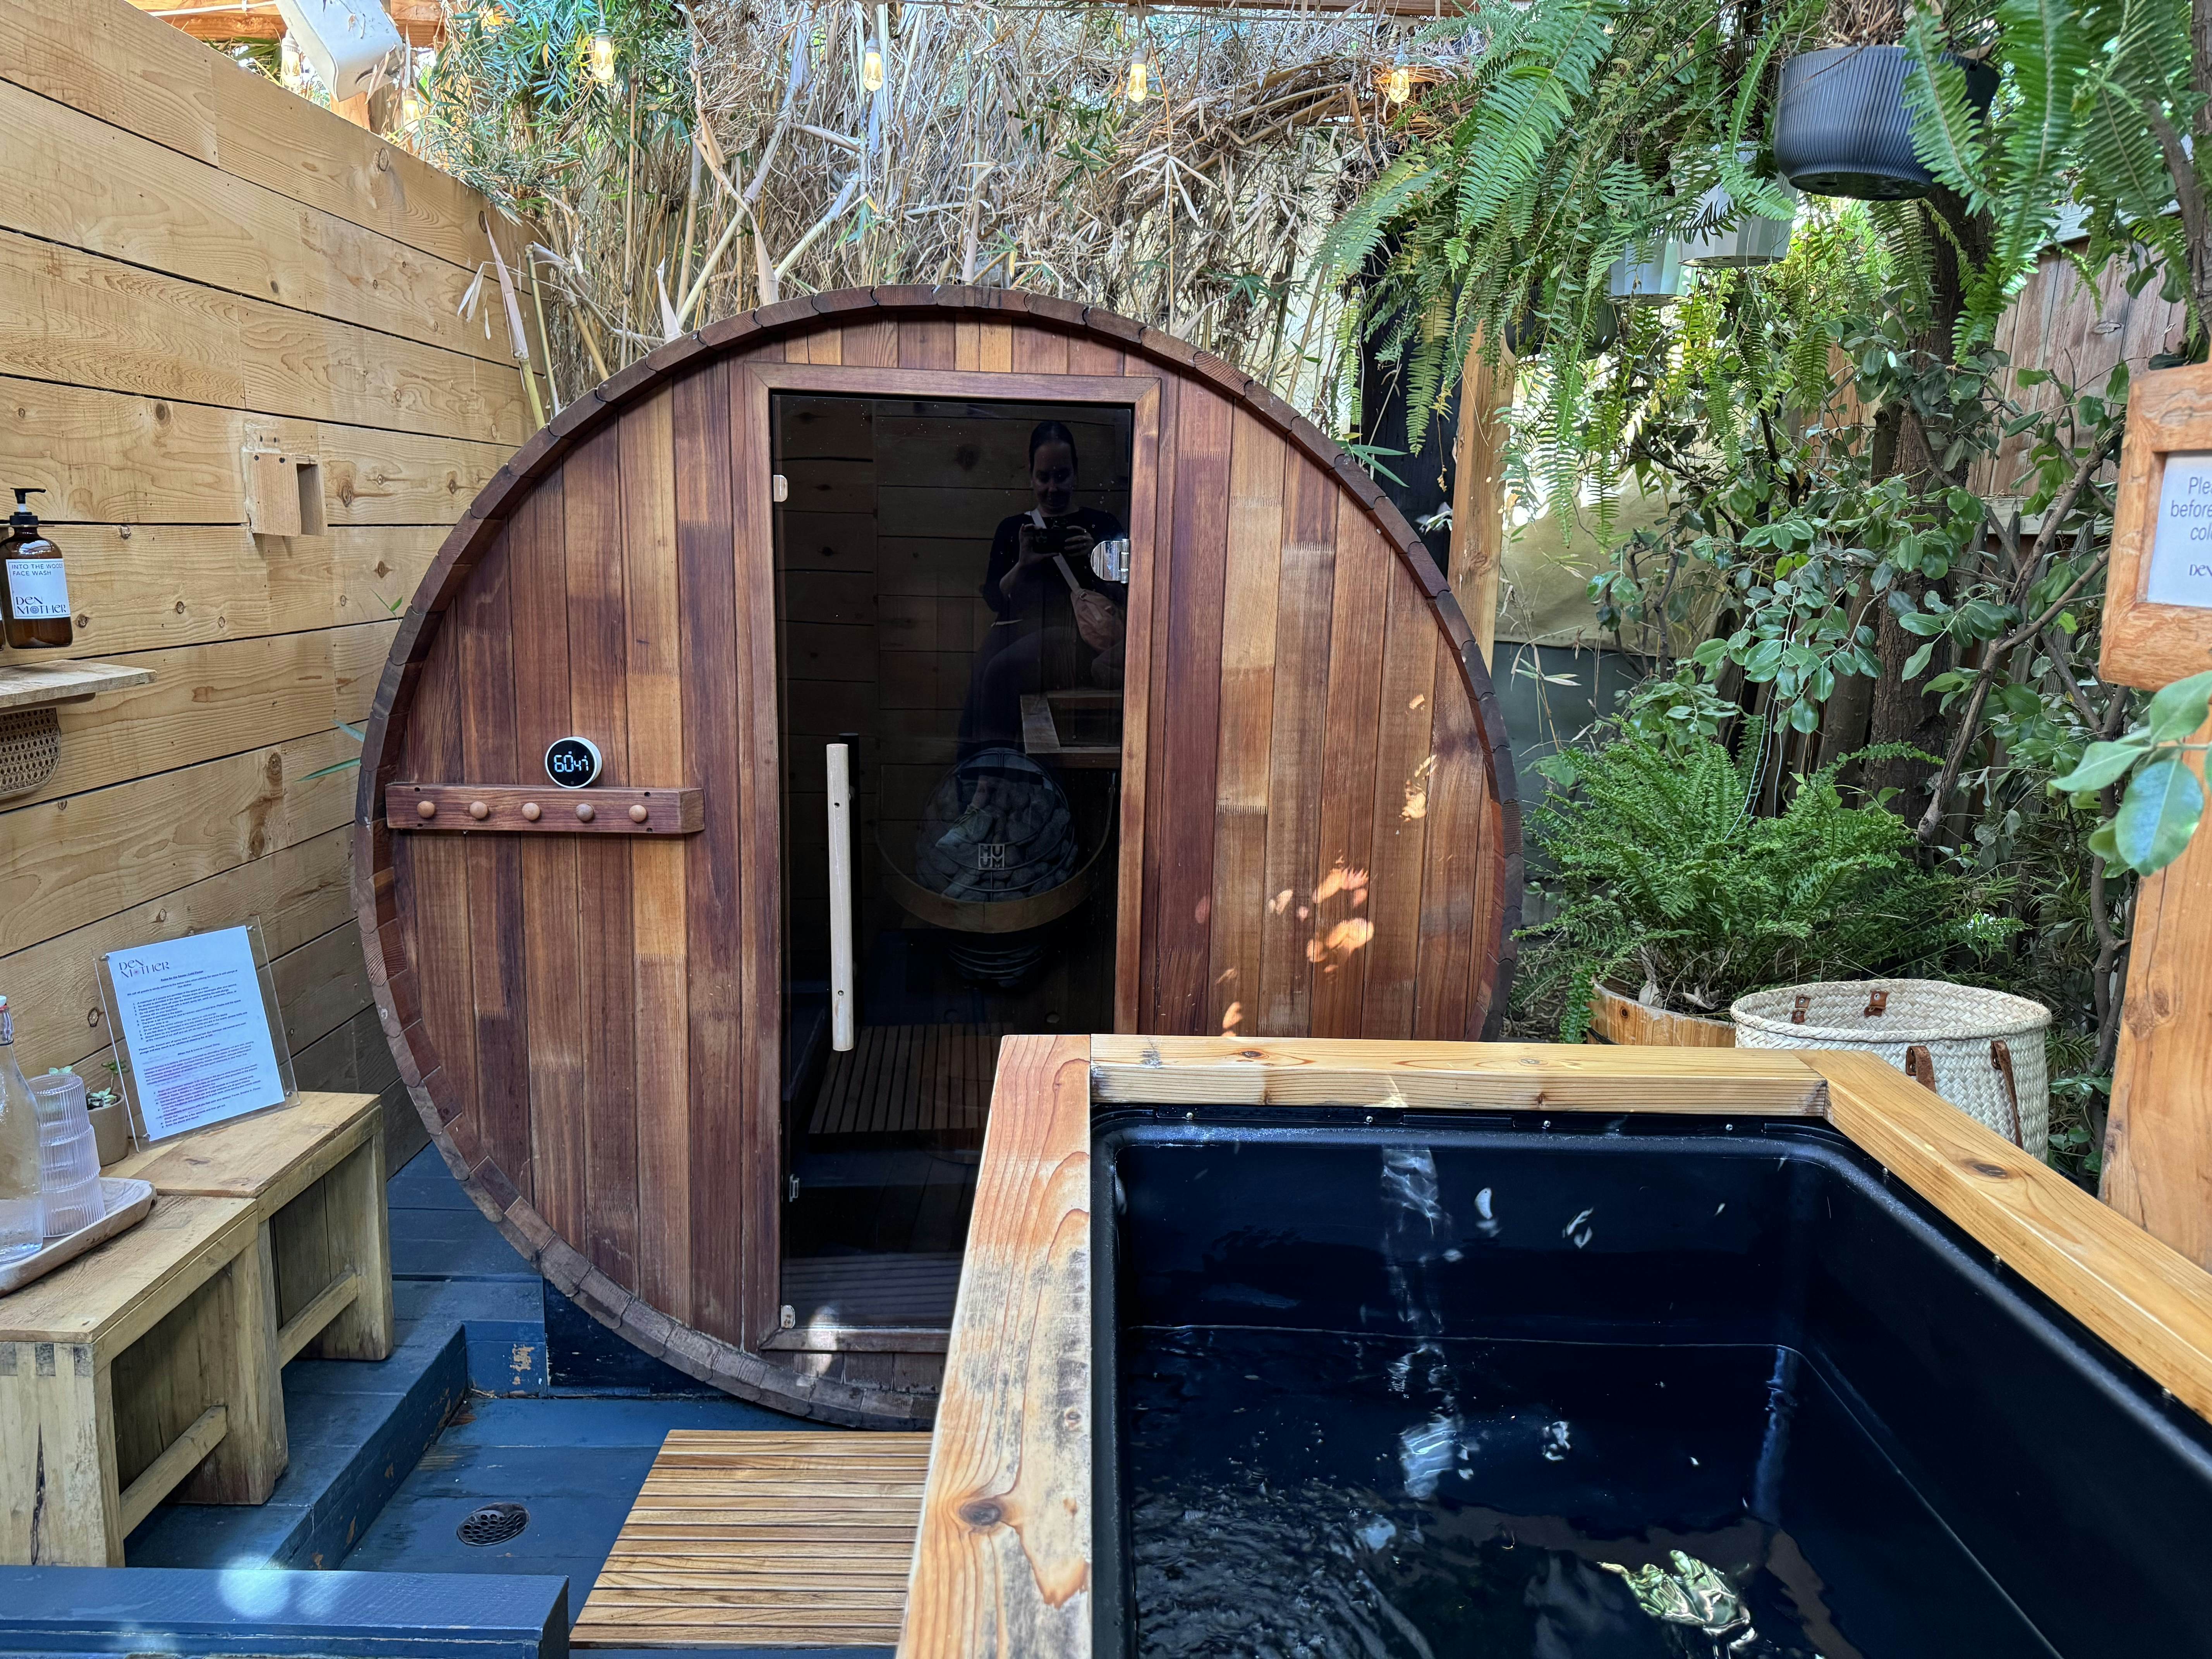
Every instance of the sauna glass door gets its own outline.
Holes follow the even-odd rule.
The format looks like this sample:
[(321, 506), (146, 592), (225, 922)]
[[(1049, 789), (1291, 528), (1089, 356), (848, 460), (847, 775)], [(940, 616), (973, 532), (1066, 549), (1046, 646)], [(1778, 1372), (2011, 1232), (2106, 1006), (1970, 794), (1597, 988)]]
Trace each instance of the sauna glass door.
[(1133, 418), (1127, 407), (779, 393), (769, 401), (777, 495), (775, 557), (782, 787), (785, 1097), (781, 1296), (790, 1331), (770, 1346), (883, 1352), (884, 1328), (936, 1329), (949, 1325), (1000, 1040), (1006, 1035), (1112, 1029)]

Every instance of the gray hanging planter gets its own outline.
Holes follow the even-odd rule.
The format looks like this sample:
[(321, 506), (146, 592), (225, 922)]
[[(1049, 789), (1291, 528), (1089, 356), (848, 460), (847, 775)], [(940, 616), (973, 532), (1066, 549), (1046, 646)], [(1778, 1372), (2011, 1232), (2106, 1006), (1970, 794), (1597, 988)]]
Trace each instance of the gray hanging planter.
[[(1778, 220), (1738, 207), (1725, 185), (1716, 184), (1698, 200), (1696, 221), (1718, 228), (1683, 240), (1681, 258), (1690, 264), (1740, 268), (1777, 263), (1788, 254), (1796, 219)], [(1739, 146), (1738, 160), (1747, 165), (1756, 155), (1756, 146)], [(1784, 185), (1778, 186), (1792, 198), (1793, 210), (1797, 191)]]
[[(1541, 292), (1537, 285), (1532, 285), (1529, 301), (1518, 317), (1509, 323), (1504, 331), (1505, 345), (1517, 360), (1543, 350), (1548, 338), (1548, 327), (1535, 308)], [(1596, 308), (1582, 343), (1581, 356), (1586, 360), (1595, 357), (1614, 344), (1619, 337), (1619, 319), (1615, 307), (1610, 304)]]
[(1681, 245), (1669, 238), (1654, 242), (1632, 244), (1611, 267), (1607, 295), (1616, 304), (1643, 305), (1671, 303), (1683, 294), (1685, 283)]
[[(1904, 199), (1929, 194), (1936, 182), (1915, 155), (1911, 136), (1912, 117), (1903, 94), (1911, 56), (1902, 45), (1870, 45), (1826, 48), (1792, 57), (1783, 67), (1775, 118), (1773, 149), (1778, 172), (1788, 183), (1808, 194), (1871, 200)], [(1969, 100), (1978, 114), (1985, 117), (2000, 77), (1984, 64), (1963, 64)]]

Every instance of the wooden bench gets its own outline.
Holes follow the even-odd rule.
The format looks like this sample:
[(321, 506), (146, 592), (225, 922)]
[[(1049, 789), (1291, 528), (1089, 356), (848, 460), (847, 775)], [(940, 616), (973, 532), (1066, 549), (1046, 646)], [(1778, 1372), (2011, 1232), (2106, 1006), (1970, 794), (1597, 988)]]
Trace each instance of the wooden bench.
[(268, 1233), (251, 1202), (238, 1199), (160, 1196), (143, 1223), (0, 1302), (0, 1564), (121, 1566), (124, 1539), (171, 1492), (202, 1503), (264, 1503), (288, 1459)]
[(132, 1154), (102, 1173), (149, 1181), (160, 1194), (240, 1200), (252, 1204), (274, 1267), (279, 1364), (305, 1352), (309, 1358), (382, 1360), (392, 1351), (393, 1330), (381, 1110), (377, 1096), (307, 1092), (280, 1110), (210, 1127)]

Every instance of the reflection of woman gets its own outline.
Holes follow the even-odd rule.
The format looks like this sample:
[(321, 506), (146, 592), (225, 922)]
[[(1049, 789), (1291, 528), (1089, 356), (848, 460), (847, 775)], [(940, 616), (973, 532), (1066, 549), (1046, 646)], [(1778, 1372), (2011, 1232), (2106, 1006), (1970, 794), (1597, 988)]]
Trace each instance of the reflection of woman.
[(1126, 585), (1101, 580), (1091, 568), (1091, 551), (1095, 544), (1126, 533), (1113, 514), (1074, 504), (1078, 463), (1073, 436), (1066, 424), (1048, 419), (1033, 428), (1028, 448), (1035, 507), (1004, 520), (996, 529), (981, 592), (999, 618), (976, 654), (962, 724), (962, 754), (988, 746), (1020, 746), (1020, 696), (1080, 684), (1112, 687), (1121, 684), (1127, 596)]

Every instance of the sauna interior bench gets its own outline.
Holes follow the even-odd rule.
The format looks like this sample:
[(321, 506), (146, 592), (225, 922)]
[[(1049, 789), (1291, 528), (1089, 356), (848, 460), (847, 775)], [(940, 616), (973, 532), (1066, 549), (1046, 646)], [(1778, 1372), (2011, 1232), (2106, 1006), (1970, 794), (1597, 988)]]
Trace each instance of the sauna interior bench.
[(283, 1109), (212, 1127), (138, 1151), (104, 1170), (104, 1175), (147, 1180), (159, 1194), (239, 1200), (252, 1204), (274, 1270), (278, 1364), (297, 1357), (375, 1361), (388, 1358), (394, 1341), (381, 1106), (376, 1096), (309, 1091)]

